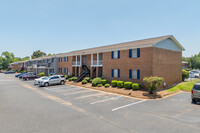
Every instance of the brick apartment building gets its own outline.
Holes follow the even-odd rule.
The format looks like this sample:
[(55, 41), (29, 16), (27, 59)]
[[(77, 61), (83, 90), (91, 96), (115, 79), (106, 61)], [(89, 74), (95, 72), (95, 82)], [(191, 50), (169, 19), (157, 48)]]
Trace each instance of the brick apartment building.
[[(44, 70), (46, 74), (50, 73), (49, 68), (46, 63), (48, 63), (47, 59), (54, 59), (54, 67), (51, 67), (53, 73), (58, 74), (66, 74), (74, 76), (78, 76), (80, 80), (86, 76), (89, 76), (93, 78), (97, 77), (101, 77), (106, 79), (110, 81), (115, 80), (131, 81), (133, 82), (142, 83), (144, 76), (156, 76), (163, 77), (165, 81), (167, 86), (169, 86), (175, 83), (182, 81), (182, 52), (184, 49), (178, 41), (171, 35), (165, 36), (135, 41), (116, 44), (99, 47), (81, 50), (60, 54), (48, 57), (44, 57), (28, 61), (27, 69), (30, 71), (33, 71), (33, 66), (37, 64), (37, 68), (44, 65), (47, 70)], [(47, 60), (43, 65), (39, 65), (38, 63), (39, 59), (40, 61)]]

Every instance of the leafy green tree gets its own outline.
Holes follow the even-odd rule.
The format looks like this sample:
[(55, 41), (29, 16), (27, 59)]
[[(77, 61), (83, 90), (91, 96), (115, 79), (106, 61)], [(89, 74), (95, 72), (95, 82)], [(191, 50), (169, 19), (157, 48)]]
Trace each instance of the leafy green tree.
[(32, 60), (33, 59), (41, 57), (46, 56), (46, 53), (43, 52), (39, 50), (36, 51), (35, 50), (31, 56)]

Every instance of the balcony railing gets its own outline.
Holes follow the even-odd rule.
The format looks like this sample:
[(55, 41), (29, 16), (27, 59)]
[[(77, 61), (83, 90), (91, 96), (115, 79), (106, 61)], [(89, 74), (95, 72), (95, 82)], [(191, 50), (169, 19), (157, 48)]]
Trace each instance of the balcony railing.
[(72, 65), (75, 66), (80, 66), (81, 64), (80, 60), (79, 62), (78, 60), (76, 65), (76, 61), (73, 61)]
[(94, 60), (92, 66), (103, 66), (103, 60), (99, 60), (99, 63), (97, 63), (97, 60)]

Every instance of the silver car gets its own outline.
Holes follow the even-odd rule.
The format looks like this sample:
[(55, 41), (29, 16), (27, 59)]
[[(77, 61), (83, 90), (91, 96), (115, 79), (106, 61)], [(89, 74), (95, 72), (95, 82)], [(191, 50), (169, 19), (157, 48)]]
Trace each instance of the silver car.
[(64, 76), (60, 75), (55, 75), (53, 76), (47, 77), (38, 81), (38, 85), (41, 86), (45, 86), (46, 87), (50, 85), (60, 84), (63, 85), (65, 83), (66, 79)]
[(38, 83), (41, 79), (42, 80), (46, 78), (46, 75), (45, 77), (41, 77), (34, 80), (34, 85), (38, 85)]
[(200, 101), (200, 83), (196, 83), (193, 88), (191, 94), (192, 102), (195, 103), (198, 101)]

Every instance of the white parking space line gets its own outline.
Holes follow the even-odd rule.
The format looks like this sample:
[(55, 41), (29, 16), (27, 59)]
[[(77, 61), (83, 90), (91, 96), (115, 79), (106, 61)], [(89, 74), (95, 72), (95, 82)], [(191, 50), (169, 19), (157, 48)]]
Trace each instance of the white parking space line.
[(114, 111), (127, 107), (137, 104), (141, 103), (146, 101), (147, 100), (143, 100), (129, 104), (119, 107), (112, 109), (112, 111)]
[(13, 80), (0, 80), (0, 82), (12, 81), (15, 81)]
[(123, 96), (117, 96), (119, 97), (114, 97), (102, 100), (90, 103), (90, 104), (94, 104), (101, 103), (112, 100), (116, 100), (120, 98), (121, 97)]
[(81, 99), (91, 97), (98, 96), (102, 96), (107, 95), (109, 94), (101, 93), (97, 93), (99, 94), (94, 94), (83, 96), (81, 96), (74, 99)]
[(78, 93), (83, 93), (91, 91), (92, 90), (80, 90), (82, 91), (77, 91), (72, 93), (68, 93), (64, 94), (65, 96), (69, 95), (80, 94)]
[(66, 88), (65, 90), (53, 90), (50, 92), (65, 92), (75, 90), (83, 90), (79, 88), (69, 88), (71, 89)]
[(48, 87), (43, 87), (44, 89), (49, 90), (62, 89), (67, 89), (69, 87), (58, 87), (54, 88)]

